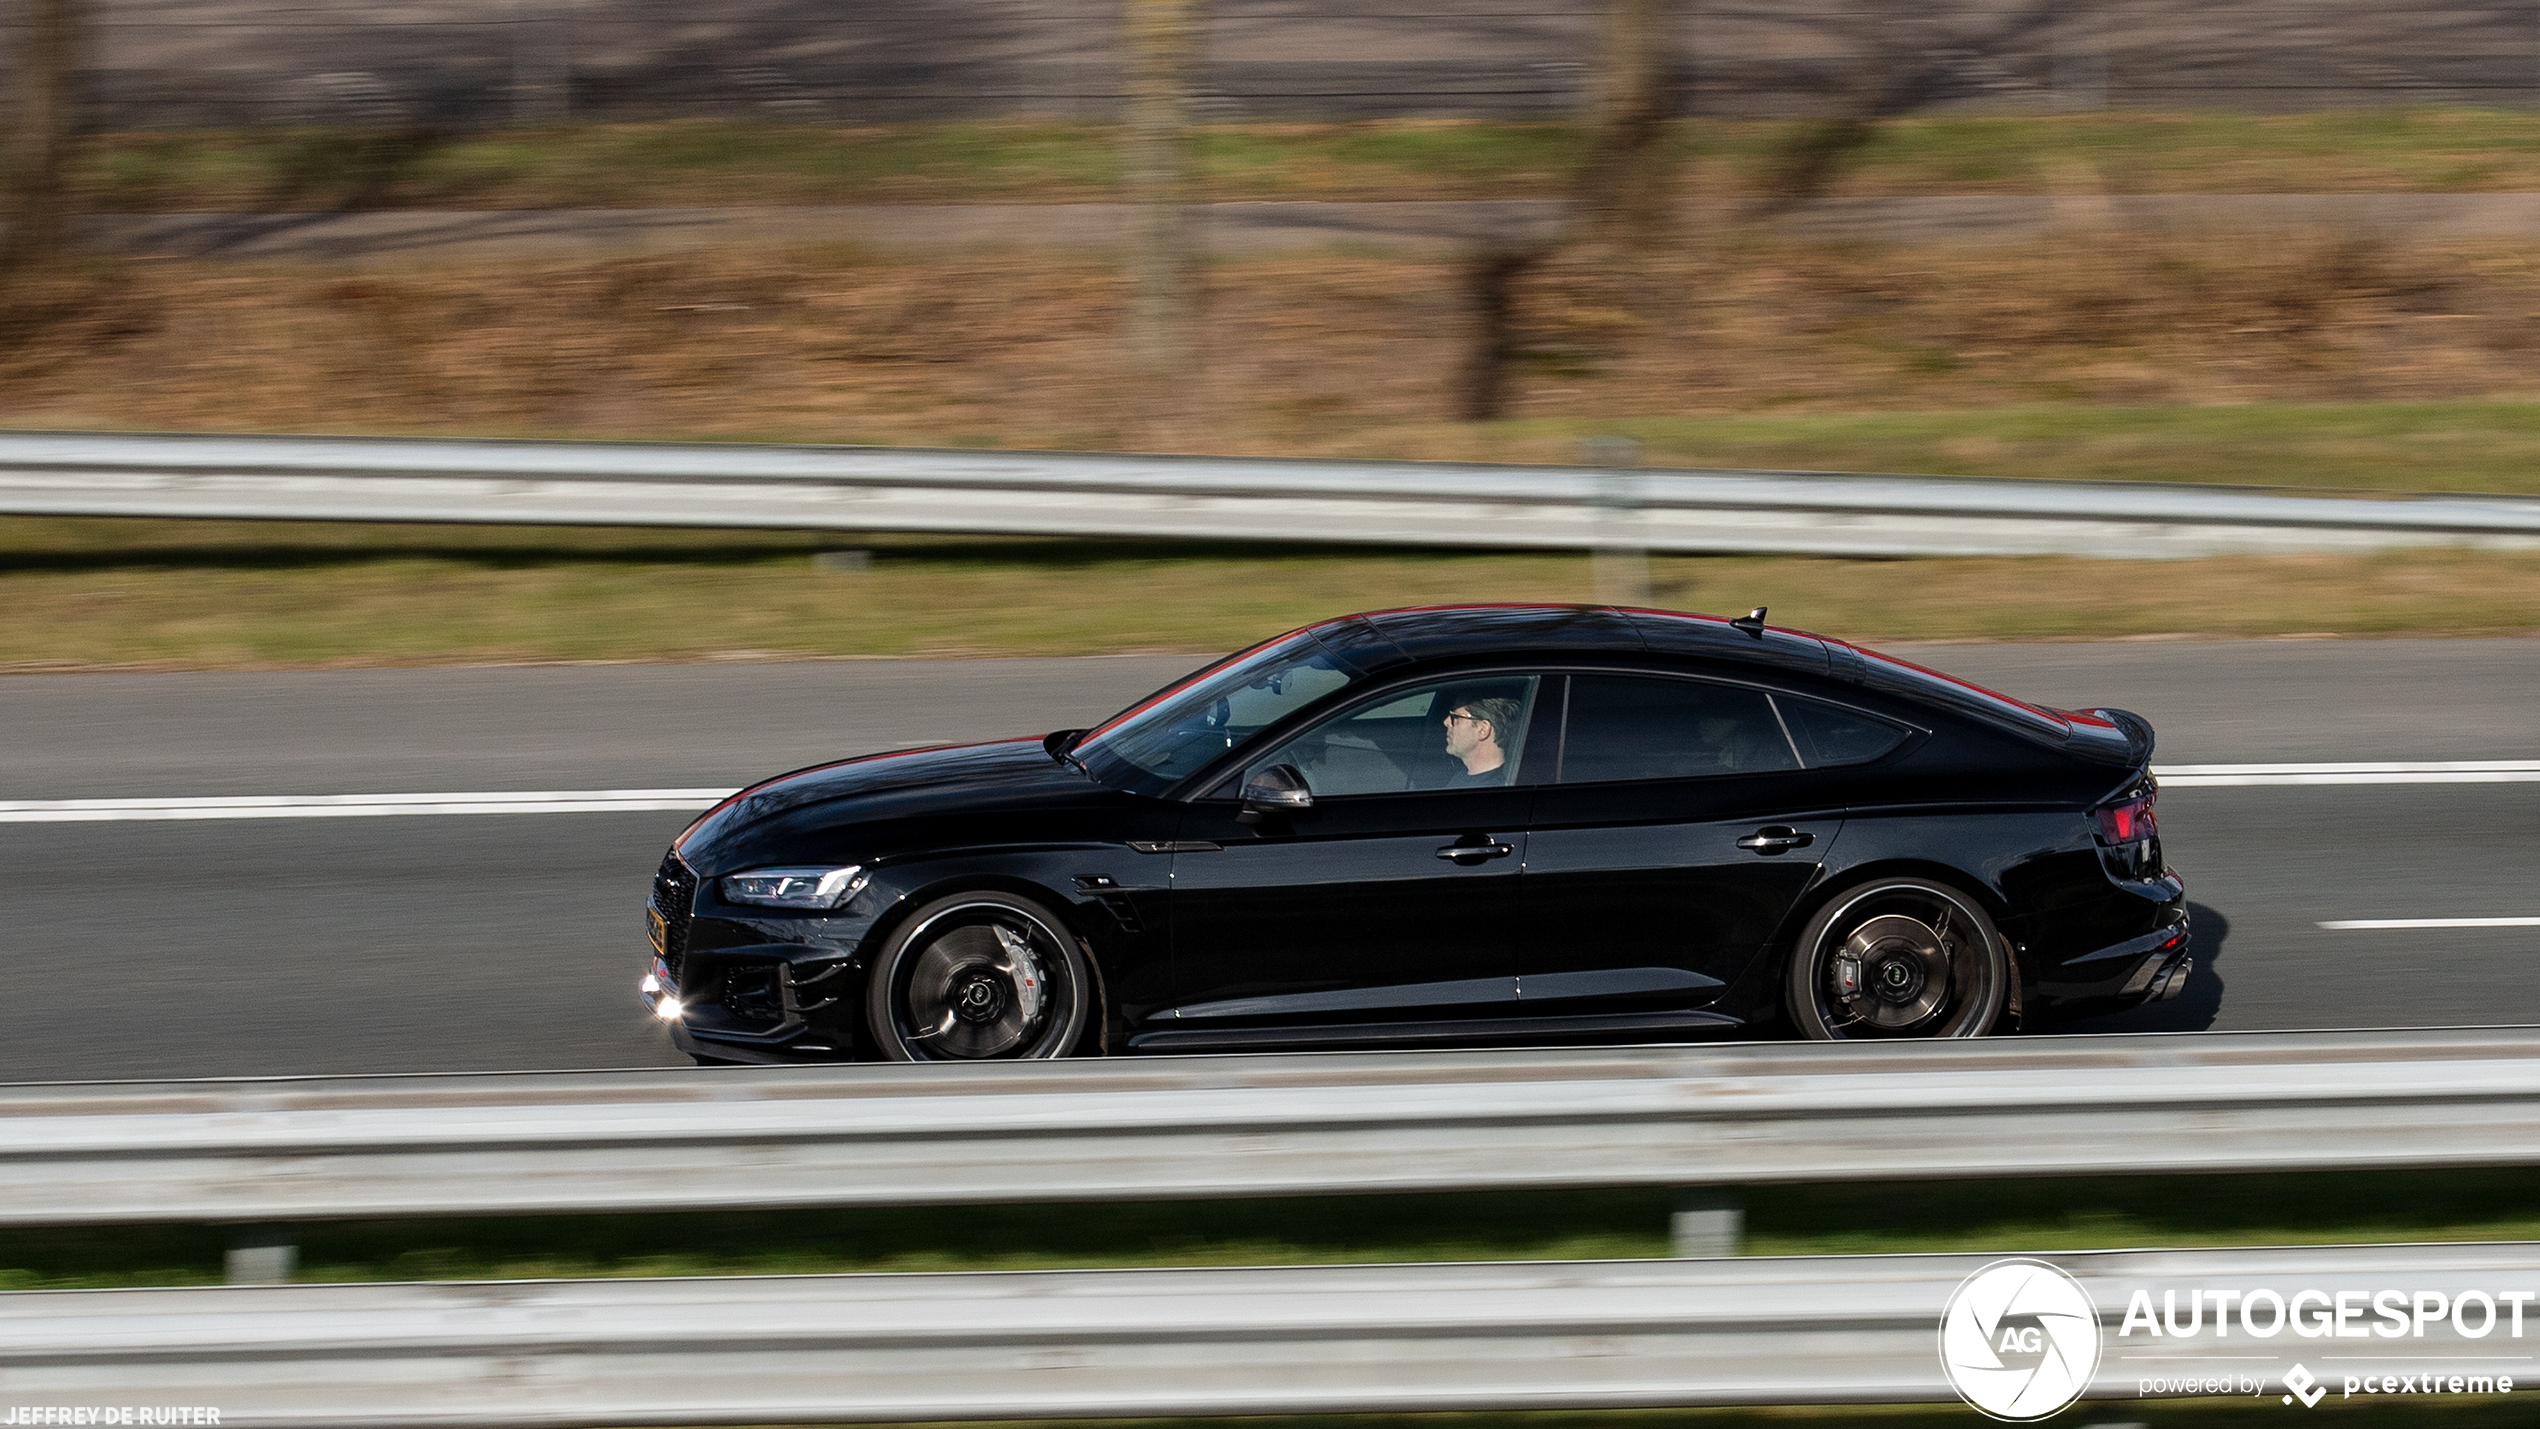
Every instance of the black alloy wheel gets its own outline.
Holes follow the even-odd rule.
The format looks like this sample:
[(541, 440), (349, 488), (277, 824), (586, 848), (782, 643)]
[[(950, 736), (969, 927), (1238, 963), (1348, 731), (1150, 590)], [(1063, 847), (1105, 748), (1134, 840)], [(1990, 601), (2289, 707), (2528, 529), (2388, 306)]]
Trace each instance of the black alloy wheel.
[(1981, 1037), (1994, 1026), (2007, 1004), (2011, 972), (2004, 942), (1986, 914), (1966, 895), (1937, 882), (1888, 877), (1839, 893), (1818, 912), (1797, 940), (1788, 969), (1787, 992), (1791, 1014), (1802, 1035), (1812, 1040)]
[(948, 897), (921, 908), (883, 947), (867, 983), (868, 1023), (884, 1055), (897, 1062), (1044, 1059), (1067, 1055), (1082, 1037), (1090, 1014), (1092, 981), (1083, 951), (1056, 914), (1030, 900), (994, 891)]

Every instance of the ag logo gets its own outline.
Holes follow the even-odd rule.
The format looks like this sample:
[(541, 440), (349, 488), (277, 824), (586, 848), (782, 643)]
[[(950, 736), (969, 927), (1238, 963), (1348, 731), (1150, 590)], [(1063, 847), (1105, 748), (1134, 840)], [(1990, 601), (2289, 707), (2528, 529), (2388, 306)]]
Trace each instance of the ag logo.
[(2013, 1259), (1992, 1263), (1964, 1281), (1951, 1298), (1941, 1323), (1940, 1356), (1951, 1385), (1968, 1404), (1989, 1416), (2006, 1421), (2040, 1420), (2069, 1406), (2089, 1387), (2099, 1362), (2101, 1346), (2097, 1309), (2079, 1282), (2057, 1267), (2035, 1260)]

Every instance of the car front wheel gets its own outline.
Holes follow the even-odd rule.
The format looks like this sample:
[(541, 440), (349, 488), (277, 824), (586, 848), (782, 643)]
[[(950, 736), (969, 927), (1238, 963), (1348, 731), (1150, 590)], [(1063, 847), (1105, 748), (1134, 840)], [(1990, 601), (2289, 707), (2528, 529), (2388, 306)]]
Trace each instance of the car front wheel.
[(1889, 877), (1843, 891), (1821, 909), (1796, 941), (1788, 970), (1787, 994), (1792, 1016), (1802, 1035), (1813, 1040), (1978, 1037), (1992, 1028), (2007, 1004), (2011, 971), (2004, 941), (1984, 912), (1966, 895), (1933, 881)]
[(901, 1061), (958, 1061), (1040, 1059), (1064, 1056), (1080, 1041), (1091, 1013), (1091, 978), (1083, 951), (1058, 916), (1032, 900), (1000, 892), (979, 892), (941, 899), (920, 909), (886, 942), (873, 967), (867, 991), (868, 1021), (878, 1046), (889, 1059)]

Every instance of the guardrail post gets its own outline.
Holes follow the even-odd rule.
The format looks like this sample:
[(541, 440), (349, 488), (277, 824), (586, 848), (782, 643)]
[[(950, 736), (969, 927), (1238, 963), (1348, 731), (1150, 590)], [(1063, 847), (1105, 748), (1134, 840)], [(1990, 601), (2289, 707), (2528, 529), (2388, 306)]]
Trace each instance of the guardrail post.
[(237, 1227), (232, 1243), (225, 1256), (225, 1280), (231, 1284), (282, 1284), (293, 1280), (297, 1256), (296, 1237), (290, 1227), (279, 1225), (249, 1225)]
[(1742, 1196), (1734, 1188), (1698, 1187), (1678, 1190), (1670, 1220), (1672, 1252), (1676, 1258), (1709, 1258), (1735, 1256), (1741, 1253), (1743, 1222)]
[(1590, 437), (1582, 443), (1583, 455), (1596, 472), (1597, 529), (1592, 559), (1596, 598), (1601, 602), (1642, 607), (1650, 603), (1648, 564), (1640, 525), (1639, 443), (1627, 437)]

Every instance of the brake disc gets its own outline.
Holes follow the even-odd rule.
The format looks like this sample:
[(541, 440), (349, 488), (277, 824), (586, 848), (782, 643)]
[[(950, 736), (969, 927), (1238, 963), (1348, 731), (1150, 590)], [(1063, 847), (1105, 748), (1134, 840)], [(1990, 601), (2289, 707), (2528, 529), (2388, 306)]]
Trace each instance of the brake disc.
[(907, 1041), (926, 1043), (931, 1054), (960, 1059), (994, 1058), (1013, 1052), (1041, 1030), (1049, 1004), (1045, 963), (1027, 937), (1000, 924), (957, 928), (930, 943), (912, 968), (906, 996), (911, 1025), (925, 1029), (909, 1034)]
[(1885, 914), (1865, 921), (1851, 932), (1830, 962), (1831, 989), (1848, 1012), (1883, 1030), (1905, 1030), (1927, 1021), (1947, 1003), (1952, 984), (1952, 958), (1947, 931), (1903, 914)]

